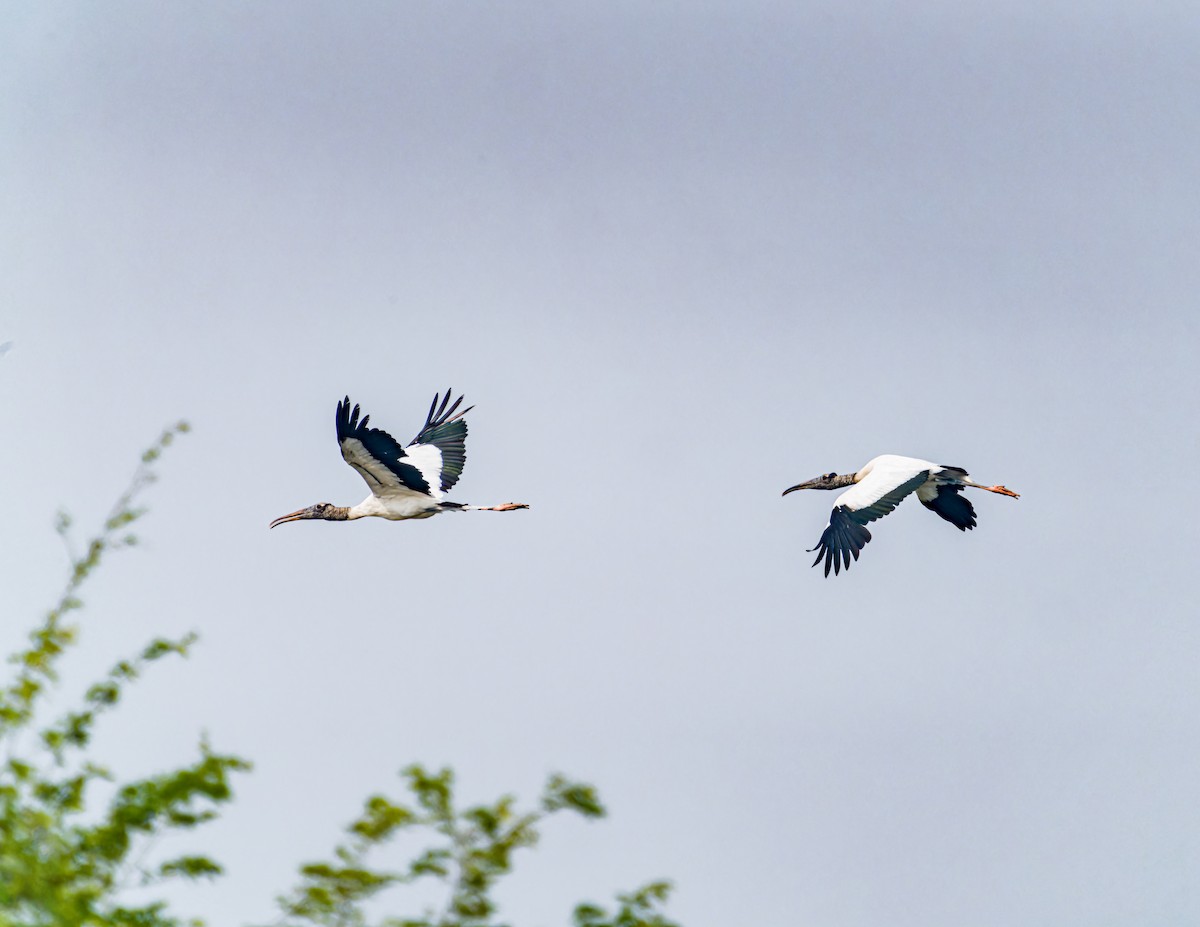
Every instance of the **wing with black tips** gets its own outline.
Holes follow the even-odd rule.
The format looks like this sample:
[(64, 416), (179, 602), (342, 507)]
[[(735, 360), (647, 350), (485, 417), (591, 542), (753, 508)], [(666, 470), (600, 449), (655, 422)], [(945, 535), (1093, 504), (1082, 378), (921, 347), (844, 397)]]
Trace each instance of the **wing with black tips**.
[(962, 493), (963, 487), (960, 485), (931, 483), (919, 488), (917, 492), (918, 499), (924, 506), (963, 531), (975, 528), (977, 524), (975, 511), (971, 502)]
[(836, 576), (842, 567), (849, 569), (852, 557), (856, 561), (862, 549), (872, 538), (865, 525), (892, 512), (903, 499), (923, 485), (929, 477), (929, 469), (918, 469), (914, 466), (906, 464), (902, 466), (878, 465), (853, 487), (839, 497), (831, 515), (829, 526), (825, 529), (817, 546), (808, 552), (817, 551), (818, 555), (812, 565), (825, 561), (824, 575), (828, 577), (831, 568)]
[(384, 430), (368, 427), (369, 416), (360, 417), (360, 408), (356, 403), (352, 410), (348, 396), (338, 404), (336, 418), (337, 438), (342, 455), (346, 462), (362, 475), (370, 490), (377, 495), (416, 493), (432, 496), (429, 482), (421, 470), (409, 456), (403, 446)]
[(426, 422), (420, 432), (406, 450), (413, 463), (421, 469), (422, 473), (431, 485), (439, 487), (441, 492), (447, 492), (457, 483), (465, 465), (465, 440), (467, 433), (467, 423), (462, 419), (474, 406), (457, 411), (463, 400), (462, 395), (451, 404), (452, 390), (447, 390), (444, 399), (437, 393), (430, 407)]
[(830, 519), (830, 523), (823, 533), (817, 546), (808, 552), (817, 551), (818, 555), (811, 566), (816, 566), (823, 558), (825, 562), (824, 575), (829, 576), (831, 566), (836, 576), (843, 565), (849, 570), (851, 558), (857, 560), (862, 549), (871, 539), (871, 533), (865, 526), (856, 521), (849, 509), (839, 505), (834, 508)]

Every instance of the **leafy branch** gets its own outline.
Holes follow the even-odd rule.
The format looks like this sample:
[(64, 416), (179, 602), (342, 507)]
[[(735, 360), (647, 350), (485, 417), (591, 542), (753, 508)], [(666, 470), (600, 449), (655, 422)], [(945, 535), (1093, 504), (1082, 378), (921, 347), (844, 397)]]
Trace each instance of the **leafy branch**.
[[(441, 913), (429, 911), (414, 917), (386, 917), (374, 923), (379, 927), (492, 927), (497, 906), (490, 895), (498, 879), (512, 870), (514, 850), (536, 845), (544, 818), (562, 811), (572, 811), (587, 818), (602, 818), (606, 812), (594, 788), (556, 774), (548, 780), (537, 808), (519, 812), (514, 796), (504, 796), (493, 803), (456, 810), (453, 797), (454, 775), (447, 767), (434, 774), (415, 764), (402, 772), (414, 801), (405, 805), (378, 794), (367, 799), (362, 814), (347, 827), (348, 839), (334, 850), (334, 860), (301, 866), (302, 883), (288, 896), (278, 899), (284, 916), (276, 923), (290, 927), (317, 925), (321, 927), (371, 927), (364, 905), (388, 888), (430, 879), (446, 884), (448, 899)], [(575, 912), (576, 927), (676, 927), (659, 916), (657, 906), (668, 897), (670, 883), (658, 882), (618, 899), (619, 908), (611, 921), (597, 905), (579, 905)], [(431, 831), (436, 843), (414, 856), (402, 870), (377, 870), (370, 867), (367, 857), (402, 831)]]
[(57, 666), (64, 652), (78, 641), (78, 628), (67, 616), (82, 607), (81, 590), (110, 552), (134, 546), (139, 541), (131, 526), (146, 512), (137, 502), (155, 478), (153, 466), (175, 437), (189, 430), (183, 421), (164, 432), (143, 455), (132, 479), (96, 533), (77, 556), (70, 538), (71, 518), (60, 511), (55, 526), (67, 550), (71, 568), (59, 599), (30, 635), (30, 645), (10, 659), (17, 666), (13, 679), (0, 690), (0, 739), (7, 747), (7, 760), (0, 768), (0, 926), (5, 927), (45, 927), (49, 925), (103, 925), (107, 927), (175, 927), (179, 924), (161, 901), (129, 908), (116, 900), (131, 868), (138, 870), (143, 884), (210, 877), (220, 873), (220, 865), (203, 856), (181, 856), (148, 870), (133, 862), (133, 852), (166, 831), (193, 828), (216, 816), (216, 807), (231, 799), (230, 774), (250, 768), (242, 758), (216, 753), (202, 740), (198, 760), (168, 773), (119, 784), (104, 813), (85, 815), (89, 784), (99, 779), (116, 783), (111, 771), (82, 758), (99, 717), (119, 704), (125, 688), (151, 664), (169, 655), (186, 656), (196, 637), (191, 633), (178, 640), (156, 639), (131, 658), (121, 660), (85, 692), (82, 705), (36, 732), (34, 755), (25, 756), (17, 748), (18, 735), (31, 727), (39, 704), (58, 677)]
[[(123, 701), (127, 687), (162, 658), (188, 656), (196, 635), (155, 639), (131, 657), (119, 660), (86, 690), (79, 705), (40, 728), (33, 722), (57, 677), (61, 656), (78, 641), (79, 627), (69, 619), (82, 605), (82, 588), (111, 552), (137, 545), (134, 525), (145, 513), (140, 497), (155, 480), (154, 464), (188, 425), (182, 422), (166, 430), (144, 454), (130, 482), (94, 536), (76, 554), (69, 515), (59, 512), (55, 527), (67, 550), (70, 571), (58, 600), (29, 636), (29, 645), (10, 659), (17, 669), (0, 687), (0, 743), (7, 751), (0, 769), (0, 927), (181, 927), (162, 900), (131, 907), (119, 902), (128, 885), (152, 886), (178, 879), (208, 879), (222, 874), (220, 864), (203, 855), (185, 854), (151, 865), (146, 862), (161, 835), (204, 825), (232, 798), (231, 778), (250, 765), (240, 757), (217, 753), (202, 738), (197, 757), (188, 766), (122, 783), (110, 770), (86, 759), (96, 724)], [(568, 810), (591, 820), (606, 814), (594, 787), (557, 775), (550, 777), (536, 805), (522, 810), (513, 796), (459, 810), (454, 801), (454, 773), (448, 768), (433, 773), (415, 764), (402, 771), (410, 797), (401, 803), (379, 794), (370, 797), (329, 860), (302, 866), (300, 885), (280, 900), (280, 925), (296, 927), (499, 927), (493, 891), (499, 879), (512, 871), (515, 851), (538, 843), (541, 825), (548, 817)], [(573, 927), (677, 927), (660, 913), (672, 887), (661, 880), (619, 897), (613, 911), (588, 903), (575, 906)], [(441, 884), (447, 892), (444, 906), (412, 917), (372, 920), (366, 910), (390, 889), (419, 882)], [(403, 831), (429, 838), (399, 871), (375, 868), (374, 855)], [(88, 808), (89, 788), (97, 779), (109, 783), (113, 796), (101, 812)], [(28, 754), (17, 747), (24, 733), (34, 734)]]
[(63, 540), (70, 559), (70, 572), (58, 600), (40, 625), (30, 633), (30, 647), (10, 658), (19, 668), (15, 679), (0, 691), (0, 737), (28, 722), (47, 686), (57, 680), (56, 663), (76, 639), (79, 627), (66, 621), (70, 613), (81, 608), (80, 590), (99, 566), (107, 553), (136, 545), (139, 537), (129, 528), (147, 511), (136, 504), (138, 497), (157, 479), (152, 466), (176, 437), (189, 431), (189, 425), (182, 421), (163, 432), (155, 443), (143, 453), (141, 461), (130, 482), (113, 507), (99, 532), (89, 540), (82, 556), (76, 554), (70, 540), (71, 518), (64, 510), (58, 513), (55, 529)]

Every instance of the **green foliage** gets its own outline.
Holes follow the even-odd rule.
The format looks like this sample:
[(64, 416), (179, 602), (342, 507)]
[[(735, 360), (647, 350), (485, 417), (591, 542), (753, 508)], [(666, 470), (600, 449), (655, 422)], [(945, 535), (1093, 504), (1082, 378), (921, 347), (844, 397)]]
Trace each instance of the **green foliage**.
[[(88, 688), (78, 708), (39, 728), (36, 715), (51, 685), (58, 680), (57, 666), (63, 654), (78, 641), (79, 628), (67, 619), (82, 606), (81, 589), (110, 552), (136, 545), (138, 538), (129, 529), (145, 512), (134, 502), (155, 479), (151, 466), (176, 436), (189, 430), (185, 422), (165, 431), (145, 454), (130, 484), (80, 556), (76, 554), (70, 539), (71, 518), (60, 512), (55, 525), (70, 556), (70, 571), (59, 600), (30, 635), (30, 645), (10, 659), (16, 668), (13, 678), (0, 689), (0, 740), (7, 757), (0, 769), (0, 927), (170, 927), (180, 924), (161, 901), (129, 908), (118, 901), (123, 889), (179, 879), (209, 878), (221, 872), (217, 863), (203, 856), (182, 856), (149, 870), (136, 863), (149, 841), (170, 830), (190, 829), (214, 817), (217, 807), (231, 798), (230, 773), (249, 768), (241, 758), (215, 753), (202, 741), (196, 761), (158, 776), (118, 783), (112, 773), (83, 757), (99, 717), (119, 704), (125, 688), (152, 664), (167, 656), (186, 656), (196, 637), (154, 640), (137, 655), (117, 662), (105, 676)], [(87, 807), (89, 788), (97, 779), (107, 781), (116, 792), (102, 812)]]
[[(316, 925), (328, 927), (499, 927), (492, 891), (498, 879), (511, 871), (514, 850), (537, 844), (540, 826), (546, 817), (568, 809), (588, 818), (600, 818), (606, 813), (594, 788), (554, 774), (545, 785), (539, 808), (519, 812), (514, 797), (505, 795), (493, 803), (457, 809), (453, 798), (454, 776), (449, 768), (433, 774), (417, 764), (402, 771), (413, 800), (411, 807), (376, 794), (367, 800), (362, 814), (346, 828), (350, 839), (334, 849), (334, 860), (301, 866), (302, 881), (290, 896), (278, 899), (286, 926)], [(668, 882), (655, 882), (629, 895), (618, 896), (618, 911), (609, 917), (603, 909), (590, 904), (577, 906), (574, 917), (575, 927), (677, 927), (661, 917), (657, 909), (671, 890)], [(448, 899), (443, 910), (405, 918), (388, 917), (372, 922), (365, 905), (388, 888), (427, 879), (437, 880), (446, 886)], [(367, 858), (401, 831), (418, 831), (434, 845), (419, 852), (400, 870), (371, 869)]]
[(670, 882), (661, 881), (647, 884), (633, 893), (618, 895), (618, 908), (611, 915), (598, 905), (583, 904), (576, 906), (573, 917), (574, 927), (680, 927), (675, 922), (667, 920), (659, 910), (659, 905), (666, 902), (672, 887)]
[[(60, 511), (55, 526), (68, 551), (70, 570), (59, 600), (29, 636), (29, 646), (12, 657), (13, 678), (0, 684), (0, 741), (5, 758), (0, 768), (0, 927), (180, 927), (161, 899), (133, 907), (119, 903), (127, 888), (161, 886), (173, 880), (213, 879), (222, 873), (219, 864), (205, 856), (186, 854), (150, 866), (143, 862), (155, 838), (172, 831), (188, 830), (211, 820), (232, 797), (231, 775), (250, 768), (240, 757), (215, 753), (203, 739), (193, 763), (155, 776), (125, 782), (85, 757), (98, 721), (122, 702), (127, 687), (161, 659), (187, 656), (197, 637), (154, 639), (134, 656), (118, 661), (87, 689), (79, 705), (46, 724), (37, 720), (64, 653), (78, 642), (79, 628), (69, 617), (83, 606), (81, 590), (109, 553), (139, 543), (131, 528), (146, 511), (134, 503), (155, 478), (151, 467), (187, 425), (179, 422), (145, 452), (130, 484), (80, 555), (71, 544), (71, 517)], [(379, 794), (369, 798), (330, 860), (302, 865), (300, 886), (279, 902), (287, 927), (500, 927), (492, 894), (498, 880), (512, 871), (514, 851), (536, 845), (544, 819), (567, 810), (588, 818), (604, 817), (606, 811), (593, 787), (558, 775), (550, 777), (536, 806), (520, 811), (513, 796), (459, 810), (454, 801), (454, 772), (413, 765), (402, 771), (410, 797), (402, 804)], [(671, 884), (657, 881), (618, 899), (614, 913), (590, 903), (575, 907), (574, 927), (677, 927), (660, 914)], [(443, 909), (408, 918), (370, 919), (365, 907), (391, 888), (419, 882), (441, 884), (447, 893)], [(401, 833), (420, 835), (423, 846), (397, 871), (373, 868), (371, 857)], [(103, 810), (89, 803), (90, 787), (99, 780), (111, 794)]]

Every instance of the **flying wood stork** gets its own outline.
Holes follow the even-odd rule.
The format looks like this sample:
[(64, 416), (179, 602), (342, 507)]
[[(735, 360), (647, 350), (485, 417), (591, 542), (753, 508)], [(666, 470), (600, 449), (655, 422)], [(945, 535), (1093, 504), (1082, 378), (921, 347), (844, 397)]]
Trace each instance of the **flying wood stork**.
[(1020, 495), (1002, 486), (985, 486), (971, 480), (964, 469), (896, 455), (883, 455), (873, 459), (854, 474), (829, 473), (786, 489), (783, 495), (802, 489), (833, 490), (848, 486), (853, 487), (837, 498), (828, 525), (814, 550), (819, 553), (812, 566), (825, 561), (824, 575), (828, 577), (831, 567), (836, 576), (843, 565), (849, 570), (852, 556), (856, 561), (862, 549), (872, 538), (865, 525), (890, 513), (906, 496), (915, 491), (918, 499), (924, 506), (963, 531), (974, 528), (977, 523), (972, 503), (959, 493), (966, 487), (976, 488), (1016, 498)]
[(340, 507), (327, 503), (319, 503), (275, 519), (270, 527), (297, 520), (312, 519), (339, 521), (375, 516), (393, 520), (422, 519), (447, 511), (507, 511), (529, 508), (526, 504), (508, 503), (490, 507), (466, 505), (442, 500), (443, 495), (455, 485), (464, 468), (467, 425), (462, 417), (474, 407), (455, 413), (462, 401), (461, 396), (450, 405), (451, 393), (449, 389), (443, 399), (435, 393), (425, 424), (412, 443), (404, 447), (385, 431), (368, 427), (369, 416), (360, 417), (360, 408), (357, 404), (351, 409), (348, 396), (337, 405), (336, 432), (343, 459), (363, 477), (372, 493), (361, 503), (351, 507)]

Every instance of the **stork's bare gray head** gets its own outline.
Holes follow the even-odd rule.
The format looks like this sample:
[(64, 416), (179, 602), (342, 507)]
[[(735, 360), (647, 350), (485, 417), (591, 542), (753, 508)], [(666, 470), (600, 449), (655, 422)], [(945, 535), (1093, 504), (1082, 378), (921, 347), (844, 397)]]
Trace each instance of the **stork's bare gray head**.
[(794, 491), (808, 489), (832, 490), (844, 487), (853, 481), (853, 474), (841, 475), (832, 472), (787, 488), (782, 495), (786, 495)]
[(329, 520), (347, 520), (346, 508), (334, 506), (332, 503), (322, 502), (280, 517), (271, 522), (270, 528), (293, 521), (310, 519)]

